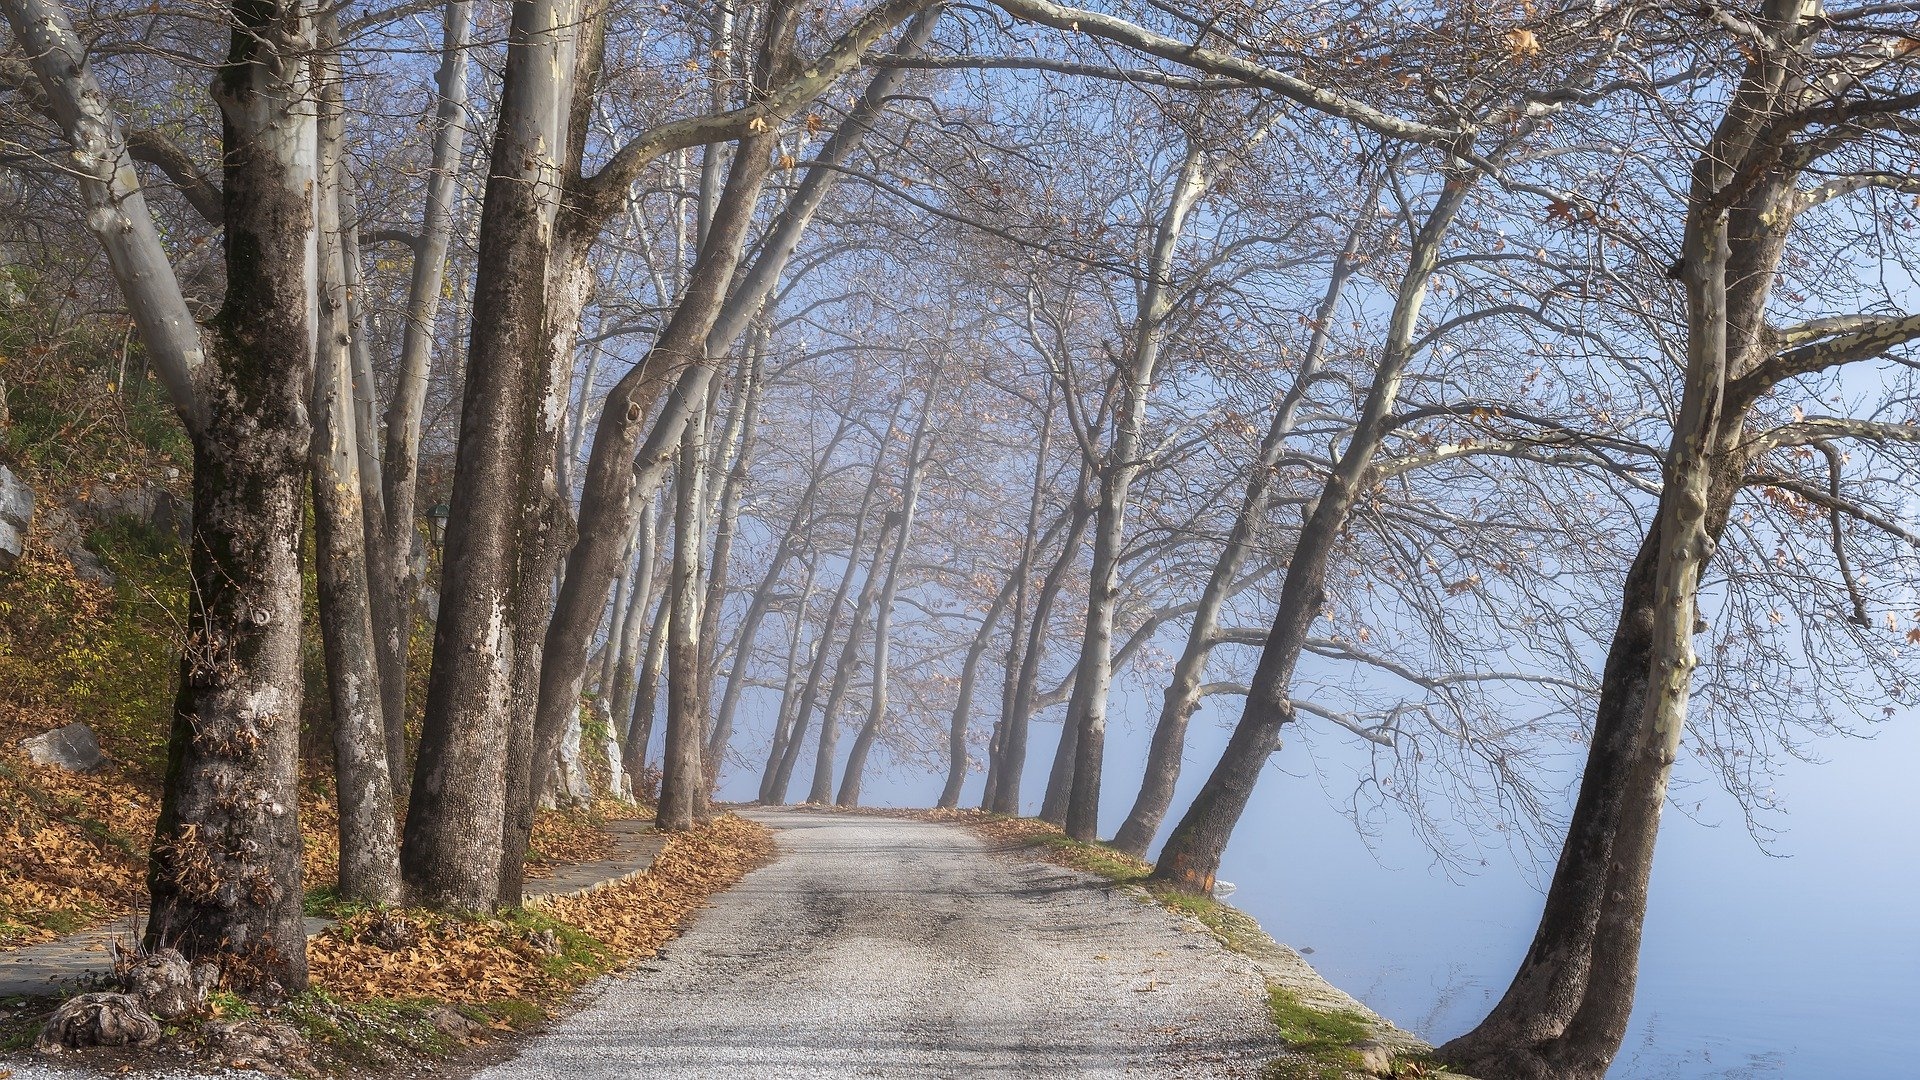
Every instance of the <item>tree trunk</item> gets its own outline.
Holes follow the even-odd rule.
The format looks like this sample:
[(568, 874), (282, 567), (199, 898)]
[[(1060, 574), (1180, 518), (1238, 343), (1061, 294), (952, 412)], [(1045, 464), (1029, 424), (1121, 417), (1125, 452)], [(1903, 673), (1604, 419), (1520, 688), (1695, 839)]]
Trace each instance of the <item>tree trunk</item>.
[(1175, 665), (1150, 744), (1140, 792), (1111, 845), (1135, 857), (1144, 859), (1169, 809), (1180, 774), (1189, 720), (1198, 706), (1221, 609), (1247, 558), (1255, 529), (1270, 507), (1273, 482), (1281, 455), (1293, 430), (1301, 402), (1317, 377), (1325, 355), (1329, 327), (1345, 285), (1354, 270), (1361, 230), (1357, 222), (1330, 273), (1327, 290), (1316, 312), (1309, 343), (1289, 389), (1276, 410), (1249, 478), (1235, 519), (1198, 602), (1183, 651)]
[(704, 541), (702, 449), (704, 418), (698, 415), (685, 427), (676, 486), (676, 514), (674, 556), (669, 592), (671, 616), (667, 646), (668, 711), (657, 827), (664, 831), (685, 831), (703, 818), (707, 787), (701, 755), (704, 726), (701, 710), (699, 626), (701, 549)]
[(1010, 602), (1016, 594), (1019, 581), (1016, 573), (1010, 573), (984, 614), (964, 660), (953, 713), (949, 725), (949, 766), (945, 784), (936, 804), (939, 809), (951, 809), (957, 807), (968, 769), (967, 735), (979, 666), (993, 638), (995, 628)]
[[(872, 505), (879, 491), (888, 444), (884, 437), (878, 447), (867, 485), (853, 519), (854, 527), (840, 581), (829, 604), (816, 642), (808, 676), (791, 725), (791, 730), (770, 785), (766, 789), (762, 802), (784, 805), (818, 695), (837, 628), (858, 570), (859, 558), (870, 521)], [(896, 396), (885, 431), (890, 431), (897, 420), (904, 398)]]
[[(745, 686), (754, 640), (774, 600), (780, 578), (787, 564), (806, 542), (803, 526), (808, 520), (835, 450), (851, 428), (852, 400), (839, 416), (834, 434), (815, 460), (807, 485), (797, 502), (794, 513), (773, 554), (736, 632), (732, 650), (734, 662), (727, 679), (715, 724), (716, 732), (731, 732), (735, 711)], [(763, 801), (784, 745), (781, 735), (784, 726), (776, 722), (776, 748), (762, 777), (761, 793)], [(815, 564), (809, 561), (807, 590), (810, 594)], [(788, 696), (783, 696), (781, 706), (782, 718), (791, 703)]]
[(809, 558), (802, 586), (795, 603), (786, 662), (786, 675), (775, 720), (773, 735), (758, 794), (758, 802), (770, 802), (770, 790), (780, 761), (793, 734), (794, 708), (799, 690), (800, 672), (811, 663), (812, 657), (803, 657), (802, 649), (808, 604), (811, 599), (816, 582), (817, 560)]
[(1814, 41), (1792, 33), (1811, 7), (1797, 0), (1775, 0), (1764, 7), (1767, 40), (1796, 44), (1749, 49), (1745, 74), (1707, 150), (1695, 163), (1678, 274), (1687, 297), (1686, 362), (1679, 410), (1664, 467), (1659, 510), (1625, 581), (1621, 614), (1606, 664), (1586, 771), (1536, 936), (1506, 993), (1480, 1025), (1437, 1051), (1448, 1063), (1468, 1063), (1495, 1076), (1597, 1080), (1606, 1073), (1624, 1038), (1633, 1002), (1652, 861), (1671, 770), (1683, 736), (1694, 668), (1700, 582), (1726, 526), (1756, 443), (1745, 428), (1747, 410), (1789, 372), (1770, 364), (1779, 337), (1767, 328), (1767, 303), (1794, 214), (1800, 172), (1808, 162), (1778, 153), (1806, 112), (1804, 72), (1794, 70)]
[(338, 892), (343, 899), (391, 905), (400, 899), (397, 837), (369, 583), (351, 356), (353, 328), (349, 318), (347, 272), (340, 210), (344, 121), (333, 14), (320, 17), (320, 48), (313, 61), (320, 102), (317, 228), (320, 243), (319, 350), (315, 366), (310, 413), (314, 426), (310, 455), (316, 530), (316, 579), (333, 729), (339, 837)]
[(866, 760), (886, 716), (888, 667), (891, 627), (891, 612), (904, 558), (909, 545), (923, 473), (932, 451), (926, 447), (942, 371), (936, 366), (922, 405), (921, 416), (908, 450), (908, 465), (903, 484), (898, 526), (876, 607), (872, 690), (867, 718), (850, 749), (836, 804), (857, 807)]
[[(770, 168), (767, 147), (774, 136), (763, 134), (745, 138), (727, 182), (716, 223), (698, 257), (689, 283), (668, 324), (640, 364), (634, 366), (610, 391), (595, 434), (581, 493), (578, 540), (567, 557), (566, 574), (544, 644), (536, 728), (536, 762), (545, 767), (569, 717), (576, 718), (588, 643), (603, 609), (635, 493), (633, 462), (646, 417), (659, 396), (681, 370), (705, 364), (705, 342), (717, 318), (753, 217), (753, 208)], [(548, 790), (550, 772), (536, 778), (535, 791)]]
[(651, 499), (642, 509), (636, 532), (636, 561), (633, 584), (629, 591), (628, 610), (622, 622), (622, 635), (609, 700), (611, 713), (622, 735), (623, 748), (629, 731), (638, 668), (644, 656), (650, 624), (647, 615), (653, 599), (657, 553), (656, 509)]
[[(1001, 751), (996, 763), (991, 812), (1011, 816), (1019, 813), (1029, 725), (1053, 605), (1073, 564), (1077, 561), (1092, 510), (1076, 499), (1061, 552), (1043, 580), (1030, 617), (1027, 640), (1017, 680), (1011, 712), (1004, 719)], [(1084, 472), (1080, 491), (1084, 493)]]
[[(1027, 519), (1014, 572), (1016, 588), (1003, 671), (1001, 705), (998, 718), (989, 741), (986, 777), (980, 807), (989, 811), (996, 803), (1000, 782), (1005, 770), (1004, 744), (1017, 693), (1022, 662), (1023, 626), (1036, 551), (1038, 520), (1043, 500), (1047, 453), (1051, 440), (1054, 400), (1050, 385), (1042, 412)], [(1072, 517), (1071, 507), (1068, 513), (1061, 516), (1049, 532), (1049, 539)]]
[(1190, 146), (1157, 232), (1139, 302), (1131, 353), (1120, 381), (1121, 404), (1116, 408), (1113, 440), (1100, 469), (1100, 497), (1095, 509), (1094, 542), (1087, 611), (1075, 689), (1064, 724), (1062, 746), (1072, 749), (1063, 824), (1070, 837), (1087, 843), (1097, 839), (1107, 702), (1112, 678), (1112, 641), (1118, 595), (1118, 573), (1131, 485), (1141, 466), (1142, 432), (1160, 350), (1162, 327), (1172, 310), (1173, 258), (1188, 214), (1211, 183), (1200, 149)]
[(669, 592), (663, 592), (657, 604), (645, 656), (637, 684), (634, 708), (628, 726), (628, 736), (624, 752), (623, 765), (630, 778), (638, 778), (644, 770), (655, 724), (658, 687), (665, 661), (665, 653), (670, 633), (671, 597)]
[(549, 581), (520, 581), (522, 545), (540, 507), (539, 488), (552, 460), (533, 454), (548, 382), (546, 320), (550, 266), (563, 182), (556, 151), (569, 145), (567, 108), (579, 11), (573, 0), (520, 0), (513, 7), (501, 101), (481, 222), (473, 309), (486, 315), (474, 321), (442, 569), (442, 586), (433, 662), (402, 853), (404, 877), (413, 900), (429, 906), (476, 911), (490, 909), (500, 898), (508, 765), (501, 752), (510, 742), (515, 647), (534, 649), (538, 641), (516, 636), (525, 590), (549, 588)]
[(186, 303), (148, 207), (119, 120), (107, 107), (108, 98), (87, 65), (86, 47), (73, 30), (60, 0), (0, 0), (0, 7), (46, 95), (49, 112), (74, 150), (71, 160), (61, 163), (75, 175), (85, 209), (84, 224), (100, 243), (149, 358), (190, 436), (204, 436), (206, 357), (200, 331)]
[(410, 637), (412, 607), (404, 602), (400, 592), (406, 564), (393, 560), (383, 496), (384, 485), (376, 408), (377, 385), (363, 292), (357, 205), (345, 174), (338, 187), (342, 269), (352, 382), (354, 434), (361, 498), (366, 584), (379, 686), (380, 705), (390, 794), (403, 790), (407, 776), (405, 769), (406, 652)]
[(1276, 615), (1250, 685), (1243, 714), (1220, 760), (1165, 845), (1153, 873), (1154, 879), (1192, 893), (1210, 893), (1224, 848), (1285, 725), (1294, 717), (1289, 695), (1292, 675), (1311, 627), (1324, 606), (1327, 569), (1398, 398), (1423, 302), (1438, 260), (1441, 243), (1471, 184), (1472, 177), (1449, 177), (1410, 251), (1377, 369), (1353, 433), (1300, 534), (1287, 568)]
[(71, 162), (88, 209), (87, 225), (102, 242), (148, 352), (194, 443), (191, 635), (183, 658), (161, 807), (150, 861), (147, 942), (222, 961), (229, 984), (243, 991), (302, 988), (306, 982), (299, 834), (296, 822), (301, 620), (299, 550), (313, 373), (315, 127), (307, 63), (315, 45), (309, 11), (302, 7), (236, 7), (230, 52), (213, 85), (223, 115), (225, 248), (229, 288), (206, 354), (146, 206), (118, 122), (85, 62), (85, 51), (56, 0), (5, 0), (0, 6), (33, 65), (53, 115), (76, 150)]
[(300, 542), (305, 474), (312, 433), (308, 411), (314, 373), (316, 117), (308, 65), (315, 43), (310, 13), (300, 6), (236, 5), (231, 51), (213, 83), (223, 117), (226, 296), (215, 326), (204, 435), (195, 443), (191, 636), (169, 743), (166, 781), (151, 859), (148, 944), (171, 944), (190, 957), (219, 955), (231, 985), (298, 990), (306, 981), (299, 832), (296, 824), (302, 633)]
[(807, 803), (824, 805), (832, 801), (832, 782), (837, 753), (838, 713), (851, 686), (853, 676), (858, 667), (867, 615), (876, 602), (882, 575), (882, 561), (886, 553), (889, 536), (898, 524), (897, 511), (889, 511), (885, 515), (858, 595), (850, 612), (848, 632), (840, 654), (822, 713), (822, 717), (813, 775)]
[[(764, 337), (756, 335), (751, 362), (745, 373), (744, 400), (737, 425), (730, 420), (730, 425), (740, 428), (737, 454), (726, 468), (717, 509), (718, 517), (703, 616), (702, 639), (703, 644), (702, 685), (711, 688), (716, 677), (720, 657), (719, 638), (720, 614), (725, 605), (732, 548), (757, 425), (765, 344)], [(710, 790), (717, 784), (724, 754), (732, 733), (730, 712), (722, 710), (716, 717), (704, 755)]]
[(404, 791), (406, 688), (416, 601), (423, 581), (414, 569), (413, 549), (418, 537), (416, 497), (422, 423), (435, 340), (435, 328), (445, 280), (467, 119), (468, 42), (472, 23), (472, 0), (449, 0), (443, 11), (441, 60), (436, 75), (436, 109), (420, 239), (413, 258), (398, 376), (385, 417), (385, 444), (381, 480), (386, 534), (370, 561), (370, 571), (382, 580), (375, 592), (390, 581), (393, 609), (387, 625), (375, 625), (382, 638), (383, 709), (388, 724), (389, 761), (395, 771), (395, 792)]

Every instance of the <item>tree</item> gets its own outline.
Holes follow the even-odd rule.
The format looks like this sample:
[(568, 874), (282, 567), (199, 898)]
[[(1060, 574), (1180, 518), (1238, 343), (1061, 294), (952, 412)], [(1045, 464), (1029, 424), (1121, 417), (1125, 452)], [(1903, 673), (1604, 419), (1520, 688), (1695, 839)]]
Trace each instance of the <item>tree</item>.
[(232, 10), (231, 47), (211, 90), (223, 116), (221, 208), (228, 279), (224, 302), (205, 335), (192, 319), (143, 197), (125, 137), (86, 61), (85, 51), (56, 0), (8, 0), (3, 12), (30, 57), (50, 112), (75, 149), (76, 178), (125, 299), (194, 444), (191, 632), (184, 657), (150, 871), (149, 944), (170, 943), (192, 957), (218, 958), (235, 987), (299, 989), (306, 979), (296, 795), (301, 620), (299, 556), (314, 358), (312, 319), (316, 118), (307, 63), (315, 44), (311, 14), (301, 5), (240, 5)]
[(1916, 106), (1904, 50), (1889, 58), (1861, 44), (1886, 31), (1873, 19), (1831, 27), (1803, 0), (1768, 0), (1750, 19), (1733, 16), (1723, 25), (1745, 60), (1724, 76), (1733, 88), (1724, 112), (1689, 171), (1680, 257), (1671, 272), (1686, 289), (1680, 401), (1665, 462), (1658, 512), (1628, 572), (1599, 700), (1586, 771), (1537, 934), (1508, 991), (1481, 1025), (1440, 1049), (1445, 1059), (1493, 1076), (1599, 1078), (1618, 1052), (1631, 1011), (1654, 847), (1672, 766), (1682, 743), (1697, 656), (1691, 639), (1705, 627), (1699, 613), (1701, 580), (1728, 524), (1731, 508), (1758, 462), (1775, 449), (1822, 437), (1909, 437), (1902, 433), (1838, 421), (1751, 431), (1754, 407), (1781, 383), (1873, 357), (1920, 337), (1920, 316), (1842, 314), (1779, 327), (1770, 320), (1770, 302), (1795, 225), (1810, 211), (1856, 192), (1911, 186), (1902, 176), (1849, 170), (1848, 149), (1879, 138)]

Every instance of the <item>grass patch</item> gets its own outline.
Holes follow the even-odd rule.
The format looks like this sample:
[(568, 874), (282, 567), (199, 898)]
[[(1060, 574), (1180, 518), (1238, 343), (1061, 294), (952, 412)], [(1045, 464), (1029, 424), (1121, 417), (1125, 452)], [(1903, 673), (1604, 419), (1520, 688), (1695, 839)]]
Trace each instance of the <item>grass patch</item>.
[(1268, 1064), (1264, 1074), (1270, 1080), (1340, 1080), (1356, 1073), (1366, 1074), (1360, 1054), (1353, 1045), (1371, 1039), (1374, 1033), (1373, 1025), (1365, 1017), (1353, 1012), (1317, 1009), (1304, 1003), (1294, 992), (1282, 986), (1270, 984), (1268, 991), (1268, 1011), (1278, 1033), (1287, 1046), (1290, 1055)]
[(279, 1012), (279, 1019), (295, 1030), (309, 1046), (317, 1069), (338, 1075), (367, 1070), (389, 1070), (408, 1061), (441, 1059), (472, 1043), (483, 1042), (493, 1035), (523, 1031), (545, 1020), (547, 1012), (531, 1002), (507, 1001), (453, 1008), (432, 999), (374, 999), (347, 1002), (323, 990), (310, 990), (292, 999)]
[(40, 1030), (56, 1006), (52, 999), (28, 997), (0, 998), (0, 1054), (18, 1052), (32, 1048)]

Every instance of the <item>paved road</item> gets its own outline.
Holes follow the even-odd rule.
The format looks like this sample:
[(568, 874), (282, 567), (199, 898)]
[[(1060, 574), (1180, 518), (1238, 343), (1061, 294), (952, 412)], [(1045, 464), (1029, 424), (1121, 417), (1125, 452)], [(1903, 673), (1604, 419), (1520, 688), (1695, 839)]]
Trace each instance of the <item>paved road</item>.
[(750, 1078), (1060, 1076), (1251, 1077), (1275, 1049), (1263, 1009), (1263, 979), (1251, 965), (1160, 909), (1108, 891), (1086, 876), (986, 850), (977, 835), (961, 827), (879, 817), (770, 811), (757, 817), (779, 829), (780, 857), (719, 897), (660, 959), (639, 971), (605, 981), (580, 1009), (479, 1080), (572, 1080), (584, 1076)]

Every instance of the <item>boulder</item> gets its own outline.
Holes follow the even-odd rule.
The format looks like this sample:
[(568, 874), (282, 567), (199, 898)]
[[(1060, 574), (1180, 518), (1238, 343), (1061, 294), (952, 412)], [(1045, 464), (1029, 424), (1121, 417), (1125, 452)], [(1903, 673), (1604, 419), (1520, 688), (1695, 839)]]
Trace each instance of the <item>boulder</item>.
[(134, 519), (160, 532), (175, 535), (184, 541), (190, 536), (191, 507), (187, 501), (159, 483), (122, 487), (100, 483), (89, 486), (78, 507), (96, 525), (105, 525), (122, 518)]
[(0, 465), (0, 571), (11, 570), (23, 553), (26, 536), (34, 515), (35, 497), (33, 491), (10, 470)]
[(90, 772), (104, 764), (106, 759), (90, 729), (86, 724), (78, 721), (21, 741), (21, 745), (34, 762), (51, 765), (74, 772)]
[(75, 997), (62, 1004), (44, 1025), (36, 1044), (42, 1052), (55, 1053), (65, 1050), (96, 1046), (149, 1046), (158, 1042), (161, 1035), (160, 1022), (143, 1008), (139, 999), (131, 995), (116, 993), (90, 993)]

